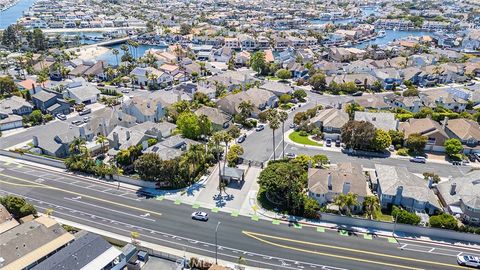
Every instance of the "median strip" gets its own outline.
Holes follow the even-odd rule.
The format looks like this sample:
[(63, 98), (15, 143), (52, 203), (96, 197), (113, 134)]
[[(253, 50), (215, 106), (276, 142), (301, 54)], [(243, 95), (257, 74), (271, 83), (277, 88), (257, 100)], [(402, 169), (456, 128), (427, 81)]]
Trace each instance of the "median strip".
[(345, 230), (340, 230), (339, 234), (342, 236), (348, 236), (348, 232)]
[(238, 210), (234, 210), (233, 212), (232, 210), (231, 216), (234, 217), (238, 217), (239, 213), (239, 211)]
[(180, 205), (182, 203), (180, 199), (176, 199), (174, 203), (176, 205)]
[(200, 204), (196, 203), (192, 205), (193, 210), (194, 209), (196, 209), (200, 208)]
[(215, 207), (210, 210), (214, 213), (218, 213), (219, 212), (219, 208), (217, 207)]
[(165, 200), (164, 199), (164, 196), (158, 196), (157, 195), (156, 200), (161, 201)]
[(251, 218), (251, 220), (255, 221), (259, 221), (259, 216), (257, 215), (253, 215)]
[(321, 233), (325, 232), (325, 228), (321, 227), (317, 227), (316, 230), (318, 232), (323, 232)]
[(280, 221), (278, 220), (273, 220), (272, 223), (274, 225), (280, 225)]
[(302, 225), (298, 223), (294, 223), (294, 227), (297, 229), (301, 229), (302, 227)]
[(373, 239), (371, 234), (364, 234), (364, 239), (371, 240)]

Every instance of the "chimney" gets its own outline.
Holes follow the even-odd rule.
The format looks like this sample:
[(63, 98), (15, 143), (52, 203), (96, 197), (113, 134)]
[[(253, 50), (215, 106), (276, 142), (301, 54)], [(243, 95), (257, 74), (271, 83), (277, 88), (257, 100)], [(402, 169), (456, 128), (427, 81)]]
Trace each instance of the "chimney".
[(330, 192), (332, 189), (332, 177), (331, 173), (328, 173), (327, 179), (328, 189)]
[(126, 140), (128, 141), (130, 138), (130, 131), (128, 130), (126, 130)]
[(105, 136), (109, 135), (107, 133), (107, 127), (106, 123), (105, 118), (102, 118), (101, 121), (100, 127), (101, 125), (100, 132), (103, 133), (101, 134)]
[(445, 129), (448, 124), (448, 122), (449, 118), (447, 117), (445, 117), (442, 123), (442, 129)]
[(34, 147), (38, 147), (38, 137), (37, 136), (33, 136), (32, 138), (32, 142)]
[(398, 186), (397, 189), (394, 202), (395, 205), (400, 205), (401, 199), (402, 201), (403, 186)]
[(348, 182), (344, 182), (343, 187), (342, 193), (344, 194), (348, 194), (350, 191), (351, 184)]
[(118, 133), (114, 132), (113, 132), (113, 145), (114, 149), (118, 150), (119, 148), (119, 138)]
[(456, 188), (457, 184), (455, 183), (453, 183), (451, 184), (450, 195), (455, 195), (456, 193)]
[(146, 150), (148, 147), (148, 140), (146, 140), (142, 142), (142, 150)]

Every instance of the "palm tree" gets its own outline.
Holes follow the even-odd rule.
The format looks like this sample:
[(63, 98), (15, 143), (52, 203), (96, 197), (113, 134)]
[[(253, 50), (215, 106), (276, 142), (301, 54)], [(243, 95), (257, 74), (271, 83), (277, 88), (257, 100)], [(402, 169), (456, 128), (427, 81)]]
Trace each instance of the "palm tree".
[(86, 151), (86, 142), (83, 138), (77, 137), (75, 137), (72, 141), (69, 146), (69, 152), (75, 155), (76, 155), (87, 152)]
[(338, 206), (339, 206), (340, 210), (345, 209), (346, 209), (347, 215), (351, 215), (351, 208), (356, 205), (358, 205), (358, 195), (353, 193), (350, 193), (346, 194), (339, 194), (334, 200), (334, 204)]
[(279, 128), (280, 124), (278, 113), (278, 111), (274, 109), (269, 109), (269, 110), (267, 113), (267, 119), (269, 123), (270, 129), (272, 129), (273, 141), (272, 139), (273, 145), (273, 160), (277, 159), (276, 158), (275, 143), (275, 130)]
[(284, 160), (285, 156), (285, 141), (284, 137), (285, 129), (285, 122), (288, 118), (288, 113), (287, 113), (284, 111), (279, 111), (278, 116), (279, 120), (282, 124), (282, 157)]
[(240, 115), (242, 115), (242, 117), (246, 118), (250, 116), (252, 112), (254, 107), (251, 101), (249, 100), (245, 101), (241, 101), (239, 105)]
[(107, 139), (104, 135), (98, 135), (96, 139), (96, 143), (99, 144), (101, 144), (101, 149), (102, 155), (105, 151), (105, 144), (108, 140)]
[(376, 212), (380, 209), (379, 200), (377, 196), (371, 195), (373, 196), (365, 196), (363, 204), (365, 212), (369, 219), (371, 219), (375, 218), (376, 214)]
[(112, 48), (112, 53), (115, 57), (116, 59), (116, 63), (118, 67), (119, 64), (118, 58), (119, 52), (119, 50), (115, 48), (113, 50)]

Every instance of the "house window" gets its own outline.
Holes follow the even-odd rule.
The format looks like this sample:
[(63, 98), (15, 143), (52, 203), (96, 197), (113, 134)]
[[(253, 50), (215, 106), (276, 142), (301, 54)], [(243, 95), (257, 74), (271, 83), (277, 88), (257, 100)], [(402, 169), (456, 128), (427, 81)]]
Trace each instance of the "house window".
[(427, 144), (435, 144), (436, 140), (436, 138), (429, 137), (428, 140)]

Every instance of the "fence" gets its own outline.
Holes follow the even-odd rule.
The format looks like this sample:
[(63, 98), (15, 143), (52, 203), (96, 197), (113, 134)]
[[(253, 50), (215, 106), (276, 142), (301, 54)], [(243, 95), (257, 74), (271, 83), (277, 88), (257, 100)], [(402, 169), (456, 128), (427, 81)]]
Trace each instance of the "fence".
[(67, 169), (63, 161), (45, 157), (43, 156), (39, 156), (26, 153), (21, 153), (8, 151), (4, 150), (0, 150), (0, 155), (9, 157), (23, 160), (50, 166), (63, 169)]
[(321, 219), (322, 221), (345, 225), (347, 227), (361, 227), (370, 229), (373, 233), (376, 231), (395, 231), (397, 235), (401, 235), (403, 233), (419, 237), (426, 236), (434, 240), (448, 240), (448, 239), (474, 243), (480, 243), (480, 235), (476, 234), (457, 232), (457, 231), (442, 229), (427, 227), (416, 226), (404, 224), (384, 222), (343, 216), (326, 213), (321, 213)]

